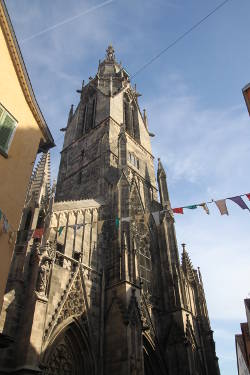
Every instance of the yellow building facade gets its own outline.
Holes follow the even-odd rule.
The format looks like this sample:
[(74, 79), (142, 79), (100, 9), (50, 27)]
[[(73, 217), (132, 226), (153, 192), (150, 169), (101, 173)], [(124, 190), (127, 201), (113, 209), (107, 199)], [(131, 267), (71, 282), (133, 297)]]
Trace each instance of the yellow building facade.
[[(0, 62), (0, 205), (1, 215), (0, 228), (0, 251), (1, 255), (0, 268), (0, 311), (13, 251), (16, 234), (19, 226), (27, 188), (32, 171), (35, 159), (38, 152), (45, 151), (54, 146), (54, 141), (36, 101), (26, 69), (4, 1), (0, 0), (0, 53), (1, 57)], [(7, 232), (5, 225), (7, 220), (8, 225)]]

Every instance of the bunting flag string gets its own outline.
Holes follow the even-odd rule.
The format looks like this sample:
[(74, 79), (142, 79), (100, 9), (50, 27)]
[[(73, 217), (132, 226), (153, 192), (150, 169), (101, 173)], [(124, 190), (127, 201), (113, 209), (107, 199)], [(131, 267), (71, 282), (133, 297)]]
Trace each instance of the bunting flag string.
[(177, 214), (182, 214), (184, 213), (184, 209), (187, 209), (192, 210), (197, 208), (198, 207), (202, 207), (208, 215), (210, 212), (208, 208), (208, 204), (210, 204), (215, 203), (221, 215), (229, 215), (227, 207), (226, 200), (230, 200), (237, 204), (237, 205), (243, 209), (246, 209), (250, 211), (249, 207), (247, 205), (241, 197), (246, 196), (250, 201), (250, 193), (245, 193), (247, 194), (242, 194), (237, 196), (231, 197), (226, 198), (214, 201), (214, 200), (197, 204), (175, 208), (173, 208), (173, 212)]
[[(226, 200), (230, 200), (237, 204), (240, 208), (244, 210), (246, 209), (250, 211), (250, 209), (242, 198), (245, 196), (250, 202), (250, 193), (246, 193), (237, 196), (225, 198), (219, 200), (199, 203), (186, 206), (173, 208), (172, 210), (174, 214), (184, 214), (184, 209), (193, 210), (201, 207), (209, 216), (210, 212), (208, 208), (208, 204), (215, 203), (221, 215), (229, 215)], [(145, 224), (149, 222), (148, 221), (151, 214), (157, 227), (160, 223), (160, 214), (167, 211), (163, 210), (161, 211), (148, 212), (141, 214), (135, 215), (135, 217), (122, 217), (110, 218), (102, 220), (98, 220), (94, 222), (90, 223), (78, 223), (66, 226), (74, 229), (74, 233), (81, 228), (86, 225), (97, 225), (97, 232), (101, 233), (104, 222), (109, 221), (113, 221), (115, 225), (116, 229), (119, 229), (120, 223), (125, 222), (130, 222), (132, 218), (138, 222), (142, 220)], [(28, 231), (27, 238), (29, 240), (32, 238), (42, 238), (44, 232), (44, 228), (39, 228), (31, 230), (18, 230), (20, 231), (13, 230), (4, 212), (0, 208), (0, 225), (2, 221), (2, 223), (0, 233), (10, 233), (24, 232)], [(55, 229), (59, 236), (61, 236), (66, 225), (62, 225), (58, 227), (48, 227), (51, 229)]]

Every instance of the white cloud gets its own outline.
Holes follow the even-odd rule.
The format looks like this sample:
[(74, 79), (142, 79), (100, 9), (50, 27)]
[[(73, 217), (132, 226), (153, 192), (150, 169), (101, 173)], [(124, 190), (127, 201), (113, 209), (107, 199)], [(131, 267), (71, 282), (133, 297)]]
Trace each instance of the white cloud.
[[(233, 108), (216, 109), (201, 106), (199, 99), (190, 93), (187, 86), (177, 73), (161, 80), (162, 91), (159, 99), (151, 98), (147, 105), (148, 112), (151, 119), (149, 123), (150, 128), (156, 135), (153, 141), (153, 148), (161, 158), (165, 165), (168, 178), (168, 183), (173, 206), (177, 207), (215, 199), (225, 198), (250, 191), (250, 177), (248, 170), (250, 159), (250, 148), (249, 144), (250, 134), (249, 120), (244, 107), (237, 105)], [(199, 265), (202, 271), (208, 303), (209, 314), (214, 319), (221, 319), (225, 320), (236, 319), (240, 320), (244, 319), (244, 311), (243, 300), (250, 291), (249, 282), (249, 272), (250, 256), (249, 235), (246, 229), (249, 224), (249, 212), (242, 210), (232, 202), (228, 202), (229, 217), (220, 216), (215, 204), (209, 205), (211, 213), (208, 217), (202, 209), (189, 212), (185, 209), (185, 214), (175, 218), (178, 243), (187, 242), (190, 250), (190, 255), (195, 267)]]

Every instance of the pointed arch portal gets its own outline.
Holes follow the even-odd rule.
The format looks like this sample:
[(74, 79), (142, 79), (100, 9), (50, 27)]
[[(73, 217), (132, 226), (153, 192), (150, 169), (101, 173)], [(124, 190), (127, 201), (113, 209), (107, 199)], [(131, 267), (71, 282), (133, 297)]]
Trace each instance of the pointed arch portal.
[(144, 335), (143, 336), (143, 346), (144, 366), (144, 375), (167, 375), (167, 372), (162, 370), (162, 364), (161, 364), (155, 349), (154, 347), (148, 338)]
[(67, 325), (56, 337), (48, 347), (45, 353), (44, 360), (45, 368), (43, 374), (46, 375), (95, 375), (95, 365), (91, 351), (89, 341), (85, 333), (80, 324), (74, 321)]

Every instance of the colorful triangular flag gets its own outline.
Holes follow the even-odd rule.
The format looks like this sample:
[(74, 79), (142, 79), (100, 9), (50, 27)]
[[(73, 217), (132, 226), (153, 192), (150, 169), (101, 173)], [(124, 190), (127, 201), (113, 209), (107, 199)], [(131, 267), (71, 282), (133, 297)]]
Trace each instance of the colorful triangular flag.
[(198, 205), (200, 206), (204, 209), (207, 214), (209, 214), (210, 213), (207, 205), (205, 202), (202, 203)]
[(219, 200), (215, 201), (216, 204), (222, 216), (223, 215), (229, 215), (226, 204), (226, 200), (224, 199)]
[(246, 204), (241, 197), (242, 196), (237, 196), (233, 197), (227, 198), (231, 200), (238, 205), (243, 209), (248, 209), (249, 211), (249, 207)]
[(61, 235), (64, 228), (63, 226), (60, 226), (58, 230), (59, 237)]
[(44, 228), (38, 228), (34, 230), (33, 234), (33, 238), (42, 238), (44, 232)]
[(117, 230), (119, 228), (119, 224), (120, 220), (118, 217), (115, 219), (115, 223)]
[(181, 214), (185, 213), (183, 211), (183, 208), (181, 207), (177, 208), (173, 208), (173, 212), (176, 213)]
[(196, 209), (197, 207), (197, 205), (189, 205), (191, 206), (186, 206), (183, 208), (192, 209)]
[(246, 195), (249, 201), (250, 199), (250, 193), (246, 194)]

